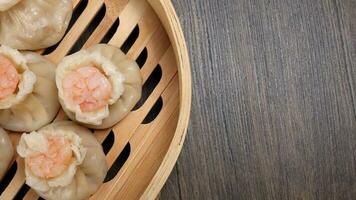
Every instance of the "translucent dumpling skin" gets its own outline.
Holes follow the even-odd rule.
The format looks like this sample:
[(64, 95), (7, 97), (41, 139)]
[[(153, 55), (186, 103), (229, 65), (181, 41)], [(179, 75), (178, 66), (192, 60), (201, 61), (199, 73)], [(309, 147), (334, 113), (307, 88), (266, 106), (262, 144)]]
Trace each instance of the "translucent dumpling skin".
[(26, 184), (36, 191), (42, 198), (50, 200), (82, 200), (87, 199), (96, 192), (103, 182), (107, 173), (108, 167), (106, 162), (106, 158), (101, 145), (91, 131), (72, 122), (66, 121), (60, 121), (49, 125), (37, 131), (32, 132), (29, 134), (23, 134), (17, 147), (17, 151), (20, 157), (24, 158), (25, 164)]
[(4, 46), (0, 46), (0, 57), (4, 57), (0, 61), (0, 69), (4, 68), (8, 70), (5, 66), (11, 65), (16, 68), (17, 73), (19, 77), (19, 81), (13, 94), (12, 95), (8, 89), (4, 89), (4, 86), (7, 86), (6, 82), (9, 76), (4, 75), (0, 72), (0, 126), (7, 130), (22, 132), (36, 130), (50, 123), (55, 117), (60, 107), (57, 96), (57, 90), (55, 84), (55, 65), (38, 54), (29, 52), (21, 53), (14, 49)]
[[(104, 44), (98, 44), (86, 50), (82, 50), (74, 54), (65, 57), (56, 69), (56, 83), (58, 90), (59, 100), (63, 109), (69, 118), (87, 127), (97, 129), (103, 129), (111, 127), (127, 116), (132, 109), (141, 98), (142, 88), (142, 78), (139, 67), (136, 62), (128, 58), (119, 48)], [(107, 83), (111, 84), (106, 87)]]
[(49, 47), (59, 42), (65, 33), (72, 15), (72, 0), (6, 0), (7, 3), (0, 3), (0, 44), (9, 46), (16, 49), (25, 50), (35, 50)]
[(5, 11), (12, 7), (20, 1), (21, 0), (1, 0), (0, 3), (0, 11)]
[(0, 180), (2, 179), (6, 172), (13, 157), (13, 150), (11, 142), (6, 131), (4, 131), (1, 127), (0, 129)]

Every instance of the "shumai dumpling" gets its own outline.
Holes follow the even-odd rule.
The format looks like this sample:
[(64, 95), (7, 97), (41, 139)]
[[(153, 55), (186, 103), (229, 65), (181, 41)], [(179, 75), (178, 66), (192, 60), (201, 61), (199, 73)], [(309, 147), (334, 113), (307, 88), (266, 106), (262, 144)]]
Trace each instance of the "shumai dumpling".
[(53, 45), (60, 41), (68, 27), (70, 19), (72, 15), (72, 0), (0, 0), (0, 44), (9, 46), (16, 49), (25, 50), (33, 50), (45, 48)]
[(1, 128), (0, 129), (0, 180), (2, 179), (6, 172), (13, 157), (13, 150), (11, 142), (6, 131)]
[(7, 130), (16, 131), (31, 131), (36, 130), (52, 121), (58, 112), (60, 105), (57, 96), (57, 89), (55, 83), (55, 65), (48, 61), (38, 54), (28, 52), (26, 53), (21, 53), (18, 51), (6, 46), (1, 46), (0, 49), (0, 126)]
[(113, 126), (127, 115), (135, 105), (141, 97), (142, 85), (142, 79), (139, 67), (135, 61), (128, 59), (124, 53), (116, 47), (104, 44), (98, 44), (87, 50), (83, 50), (64, 58), (57, 68), (56, 73), (56, 82), (58, 90), (59, 100), (64, 110), (69, 118), (91, 128), (100, 129), (104, 129)]
[(55, 200), (59, 199), (66, 200), (77, 200), (86, 199), (96, 192), (99, 187), (103, 182), (107, 173), (108, 168), (102, 147), (92, 133), (88, 129), (75, 124), (74, 122), (64, 121), (60, 121), (49, 125), (37, 131), (22, 135), (18, 146), (17, 151), (20, 157), (24, 158), (25, 162), (25, 166), (26, 184), (32, 188), (43, 198), (51, 200)]

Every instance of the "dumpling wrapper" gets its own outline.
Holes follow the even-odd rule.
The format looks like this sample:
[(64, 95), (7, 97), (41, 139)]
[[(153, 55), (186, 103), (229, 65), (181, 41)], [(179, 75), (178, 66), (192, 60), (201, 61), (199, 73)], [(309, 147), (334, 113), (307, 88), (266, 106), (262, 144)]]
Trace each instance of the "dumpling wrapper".
[[(142, 77), (140, 71), (140, 69), (135, 61), (131, 60), (119, 49), (113, 46), (102, 44), (98, 44), (86, 50), (82, 50), (64, 58), (57, 68), (56, 75), (56, 84), (57, 84), (59, 100), (63, 109), (69, 118), (87, 127), (97, 129), (105, 129), (114, 125), (124, 118), (129, 113), (139, 100), (141, 98), (142, 88)], [(93, 64), (106, 74), (107, 77), (111, 82), (113, 86), (113, 93), (107, 106), (99, 110), (90, 112), (82, 112), (79, 107), (79, 106), (72, 103), (64, 96), (63, 81), (67, 74), (74, 70), (89, 64)], [(113, 72), (115, 71), (119, 72), (119, 75)]]
[(49, 179), (41, 178), (37, 176), (33, 173), (25, 160), (25, 165), (26, 183), (33, 189), (43, 198), (50, 200), (62, 199), (63, 200), (77, 200), (86, 199), (95, 193), (104, 180), (108, 169), (104, 152), (101, 145), (88, 129), (75, 124), (75, 123), (67, 121), (59, 121), (45, 127), (36, 132), (22, 135), (21, 139), (17, 148), (17, 151), (20, 156), (24, 158), (31, 154), (34, 151), (40, 151), (46, 147), (46, 140), (44, 139), (46, 135), (59, 135), (61, 134), (73, 141), (71, 144), (75, 158), (71, 164), (64, 173), (57, 177)]
[(13, 153), (14, 155), (12, 144), (8, 136), (8, 134), (4, 129), (0, 128), (0, 180), (2, 179), (6, 172), (12, 159), (13, 159)]
[(0, 44), (9, 46), (16, 49), (25, 50), (35, 50), (49, 47), (55, 44), (61, 40), (65, 33), (72, 15), (73, 8), (72, 5), (72, 0), (3, 0), (0, 4)]
[(12, 60), (21, 76), (20, 82), (18, 86), (18, 90), (16, 94), (0, 100), (0, 126), (7, 130), (27, 132), (39, 129), (53, 120), (59, 109), (60, 105), (57, 96), (57, 89), (55, 85), (55, 65), (36, 53), (27, 52), (21, 53), (9, 47), (1, 46), (0, 49), (0, 54), (5, 55)]
[(22, 0), (1, 0), (0, 3), (0, 12), (3, 11), (5, 11), (9, 9), (19, 2), (20, 1)]

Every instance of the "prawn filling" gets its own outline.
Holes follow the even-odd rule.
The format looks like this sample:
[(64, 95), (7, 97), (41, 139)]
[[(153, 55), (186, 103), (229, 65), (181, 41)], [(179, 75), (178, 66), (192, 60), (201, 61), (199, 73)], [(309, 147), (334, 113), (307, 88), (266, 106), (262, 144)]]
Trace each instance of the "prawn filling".
[(0, 99), (3, 99), (13, 94), (14, 94), (17, 89), (20, 80), (20, 76), (16, 69), (15, 65), (10, 59), (5, 56), (0, 54)]
[(91, 65), (84, 67), (78, 69), (67, 74), (63, 81), (63, 89), (65, 98), (74, 104), (79, 105), (82, 112), (90, 112), (102, 109), (107, 105), (111, 96), (112, 90), (112, 85), (108, 78), (97, 68), (92, 64)]
[(16, 50), (6, 46), (2, 45), (0, 47), (0, 109), (7, 109), (15, 105), (20, 103), (25, 100), (28, 95), (31, 94), (34, 88), (34, 85), (37, 79), (36, 75), (28, 68), (27, 63), (27, 57)]
[(124, 92), (125, 77), (118, 69), (118, 67), (109, 59), (97, 52), (91, 52), (83, 50), (62, 59), (56, 70), (56, 83), (58, 90), (58, 96), (61, 104), (65, 112), (69, 115), (73, 116), (79, 122), (95, 125), (100, 125), (104, 119), (110, 115), (109, 107), (116, 103)]
[(74, 159), (73, 153), (71, 149), (71, 145), (69, 140), (63, 138), (63, 137), (52, 136), (48, 138), (47, 151), (43, 152), (36, 151), (29, 154), (26, 158), (26, 163), (31, 171), (38, 177), (48, 179), (57, 177), (64, 173), (75, 158)]
[(87, 150), (82, 143), (82, 139), (75, 133), (69, 130), (57, 130), (53, 129), (34, 131), (29, 134), (23, 134), (17, 147), (17, 151), (20, 157), (24, 158), (25, 164), (26, 183), (40, 191), (47, 191), (50, 187), (65, 186), (71, 183), (74, 178), (78, 167), (83, 163)]

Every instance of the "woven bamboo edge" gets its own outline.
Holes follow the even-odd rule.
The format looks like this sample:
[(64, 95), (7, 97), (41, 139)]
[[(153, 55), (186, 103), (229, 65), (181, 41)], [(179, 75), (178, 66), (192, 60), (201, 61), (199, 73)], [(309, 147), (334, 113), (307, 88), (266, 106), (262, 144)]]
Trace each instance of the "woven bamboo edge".
[(175, 165), (182, 148), (186, 135), (190, 116), (192, 96), (192, 85), (190, 65), (187, 47), (182, 29), (178, 17), (170, 0), (148, 0), (148, 1), (159, 17), (171, 41), (174, 51), (178, 68), (180, 91), (180, 105), (179, 116), (176, 130), (168, 150), (159, 168), (140, 199), (155, 199), (164, 185)]

